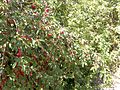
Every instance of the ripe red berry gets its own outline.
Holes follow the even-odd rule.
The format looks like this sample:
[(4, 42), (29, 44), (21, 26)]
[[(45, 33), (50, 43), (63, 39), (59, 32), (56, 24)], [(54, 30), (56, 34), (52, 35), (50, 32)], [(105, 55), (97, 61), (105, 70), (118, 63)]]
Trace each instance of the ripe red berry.
[(26, 36), (24, 35), (20, 37), (26, 39)]
[(20, 48), (18, 48), (18, 51), (16, 55), (18, 58), (22, 57), (22, 53)]
[(57, 36), (57, 39), (60, 39), (61, 37), (62, 36)]
[(34, 12), (33, 15), (36, 17), (38, 17), (38, 12)]
[(4, 2), (8, 4), (9, 3), (13, 0), (3, 0)]
[(3, 85), (0, 84), (0, 90), (2, 90), (3, 86)]
[(29, 75), (32, 76), (33, 75), (31, 71)]
[(53, 34), (48, 34), (48, 37), (51, 37), (52, 35)]
[(22, 36), (20, 37), (28, 40), (31, 41), (32, 41), (32, 38), (26, 35), (24, 35)]
[(18, 28), (17, 27), (16, 32), (20, 32), (20, 29)]
[(60, 34), (64, 34), (64, 31), (61, 31)]
[(36, 9), (36, 5), (34, 4), (32, 4), (31, 7), (32, 9)]
[(47, 14), (49, 12), (49, 8), (46, 8), (45, 11)]
[(32, 41), (32, 38), (28, 36), (27, 36), (26, 40), (27, 39), (30, 41)]

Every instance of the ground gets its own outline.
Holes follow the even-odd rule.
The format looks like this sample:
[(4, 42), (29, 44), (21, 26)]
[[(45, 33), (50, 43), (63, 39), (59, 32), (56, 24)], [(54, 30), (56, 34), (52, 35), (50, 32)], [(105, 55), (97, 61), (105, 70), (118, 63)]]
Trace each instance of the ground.
[(105, 88), (101, 90), (120, 90), (120, 66), (116, 71), (116, 73), (112, 74), (113, 86), (110, 88)]

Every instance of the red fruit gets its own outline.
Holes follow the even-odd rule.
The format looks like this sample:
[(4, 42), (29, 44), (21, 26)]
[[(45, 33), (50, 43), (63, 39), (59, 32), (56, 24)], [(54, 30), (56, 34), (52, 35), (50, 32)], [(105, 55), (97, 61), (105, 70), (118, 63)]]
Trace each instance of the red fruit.
[(2, 90), (3, 87), (0, 83), (0, 90)]
[(49, 12), (49, 8), (46, 8), (45, 11), (47, 14)]
[(48, 37), (51, 37), (52, 35), (53, 34), (48, 34)]
[(58, 36), (57, 39), (60, 39), (61, 37), (62, 36)]
[(36, 9), (36, 5), (34, 4), (32, 4), (31, 7), (32, 9)]
[(10, 4), (11, 0), (4, 0), (4, 2), (8, 4), (9, 2)]
[(61, 31), (60, 34), (64, 34), (64, 31)]
[(22, 38), (27, 38), (25, 35), (23, 36), (20, 37)]
[(31, 71), (29, 75), (32, 76), (33, 75)]
[(44, 14), (44, 17), (48, 17), (48, 14)]
[(18, 51), (16, 55), (18, 58), (22, 57), (22, 53), (20, 48), (18, 48)]
[(38, 12), (34, 12), (33, 15), (37, 18), (39, 16)]
[(21, 38), (28, 39), (30, 41), (32, 41), (32, 38), (26, 35), (22, 36), (21, 37)]
[(30, 41), (32, 41), (32, 38), (28, 36), (25, 38), (28, 39)]
[(16, 32), (20, 32), (20, 29), (18, 28), (17, 27)]

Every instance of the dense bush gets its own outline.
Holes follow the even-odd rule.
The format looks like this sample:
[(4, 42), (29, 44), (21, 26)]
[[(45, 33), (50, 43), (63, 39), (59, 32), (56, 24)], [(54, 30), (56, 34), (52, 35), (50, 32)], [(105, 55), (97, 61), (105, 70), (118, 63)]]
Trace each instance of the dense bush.
[(84, 89), (93, 90), (93, 87), (98, 85), (105, 84), (105, 85), (110, 84), (111, 79), (110, 75), (111, 71), (114, 71), (117, 66), (120, 65), (120, 47), (119, 43), (120, 41), (119, 14), (120, 12), (118, 11), (120, 3), (116, 0), (111, 1), (107, 0), (99, 0), (95, 1), (87, 0), (47, 0), (49, 1), (41, 0), (5, 0), (2, 2), (0, 2), (0, 51), (0, 59), (1, 57), (0, 64), (0, 90), (2, 89), (7, 90), (9, 87), (12, 90), (14, 90), (18, 88), (26, 90), (33, 89), (37, 90), (41, 89), (46, 90), (71, 90), (78, 89), (76, 90)]

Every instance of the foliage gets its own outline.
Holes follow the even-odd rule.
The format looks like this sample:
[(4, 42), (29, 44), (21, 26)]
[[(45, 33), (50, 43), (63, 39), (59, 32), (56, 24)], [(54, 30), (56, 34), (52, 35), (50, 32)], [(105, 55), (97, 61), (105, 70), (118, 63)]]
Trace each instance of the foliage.
[(41, 0), (4, 0), (4, 2), (0, 2), (0, 59), (1, 57), (0, 64), (0, 89), (6, 89), (11, 88), (11, 90), (18, 89), (22, 89), (27, 90), (31, 89), (40, 90), (40, 89), (47, 90), (71, 90), (78, 89), (76, 90), (84, 89), (93, 90), (94, 86), (104, 84), (106, 85), (110, 83), (110, 75), (111, 71), (114, 71), (117, 66), (120, 65), (120, 44), (119, 46), (120, 39), (119, 30), (120, 32), (119, 23), (120, 25), (119, 18), (119, 1), (110, 0), (99, 0), (95, 1), (87, 0), (47, 0), (49, 1)]

